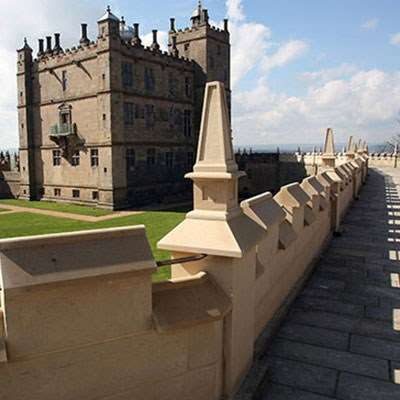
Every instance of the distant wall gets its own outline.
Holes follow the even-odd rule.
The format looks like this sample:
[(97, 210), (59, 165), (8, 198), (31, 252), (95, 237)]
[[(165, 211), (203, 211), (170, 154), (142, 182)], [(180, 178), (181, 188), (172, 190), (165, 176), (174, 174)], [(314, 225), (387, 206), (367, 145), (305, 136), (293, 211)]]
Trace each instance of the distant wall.
[(0, 199), (9, 198), (17, 198), (20, 193), (20, 173), (16, 171), (0, 171)]
[(239, 184), (239, 191), (241, 198), (245, 198), (254, 195), (269, 191), (276, 193), (280, 187), (292, 182), (298, 182), (309, 175), (305, 165), (298, 161), (295, 154), (263, 153), (253, 153), (249, 154), (244, 153), (235, 155), (240, 170), (246, 172), (246, 176), (240, 179)]

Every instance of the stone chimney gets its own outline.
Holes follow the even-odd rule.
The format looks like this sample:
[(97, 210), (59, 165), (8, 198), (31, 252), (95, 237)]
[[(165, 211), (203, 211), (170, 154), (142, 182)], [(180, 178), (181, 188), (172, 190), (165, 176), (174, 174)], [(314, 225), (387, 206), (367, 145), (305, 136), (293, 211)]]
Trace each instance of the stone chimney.
[(50, 36), (46, 36), (46, 54), (51, 54), (52, 52), (52, 37)]
[(224, 31), (228, 32), (229, 31), (228, 26), (228, 19), (224, 19)]
[(87, 25), (86, 23), (82, 23), (81, 26), (81, 35), (80, 44), (82, 45), (86, 45), (90, 43), (90, 40), (88, 39), (87, 32)]
[(178, 57), (179, 55), (179, 51), (177, 47), (177, 40), (176, 36), (172, 36), (171, 54), (171, 56)]
[(60, 33), (55, 33), (54, 36), (55, 42), (54, 49), (53, 49), (56, 54), (62, 51), (62, 49), (60, 43)]
[(139, 24), (137, 23), (135, 23), (133, 24), (134, 30), (132, 42), (132, 45), (135, 46), (141, 46), (142, 41), (141, 40), (139, 36)]
[(157, 41), (157, 34), (158, 32), (155, 28), (152, 32), (153, 36), (153, 43), (151, 44), (150, 49), (153, 51), (158, 51), (160, 50), (160, 46)]
[(37, 56), (39, 57), (43, 56), (44, 52), (44, 40), (42, 39), (38, 39), (38, 51)]
[(175, 23), (175, 18), (170, 18), (170, 32), (176, 32)]

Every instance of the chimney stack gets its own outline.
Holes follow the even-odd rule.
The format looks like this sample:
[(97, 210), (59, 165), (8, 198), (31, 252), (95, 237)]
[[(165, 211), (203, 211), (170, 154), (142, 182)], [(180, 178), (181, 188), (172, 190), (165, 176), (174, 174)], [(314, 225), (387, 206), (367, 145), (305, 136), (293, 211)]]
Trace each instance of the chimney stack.
[(170, 18), (170, 31), (172, 32), (176, 32), (175, 23), (175, 18)]
[(177, 41), (177, 40), (176, 36), (172, 36), (172, 42), (171, 55), (175, 57), (179, 57), (179, 52), (176, 45)]
[(52, 52), (52, 37), (50, 36), (46, 36), (46, 41), (47, 45), (46, 50), (46, 54), (51, 54)]
[(59, 53), (62, 49), (60, 45), (60, 33), (55, 33), (54, 36), (55, 41), (54, 52)]
[(140, 46), (141, 44), (141, 40), (139, 36), (139, 24), (137, 23), (135, 23), (133, 24), (134, 28), (134, 33), (132, 41), (132, 44), (135, 46)]
[(206, 24), (210, 23), (209, 22), (209, 18), (208, 11), (207, 9), (203, 9), (203, 19)]
[(87, 25), (86, 23), (82, 23), (81, 26), (81, 35), (80, 44), (82, 45), (86, 45), (90, 43), (90, 42), (87, 36)]
[(158, 31), (156, 30), (154, 30), (152, 31), (153, 35), (153, 42), (151, 46), (150, 45), (151, 50), (155, 51), (159, 51), (160, 50), (160, 46), (157, 41), (157, 33)]
[(37, 57), (39, 57), (43, 56), (44, 52), (44, 40), (42, 39), (38, 39), (38, 43), (39, 47), (37, 55), (39, 56)]
[(224, 19), (224, 31), (228, 32), (228, 19)]

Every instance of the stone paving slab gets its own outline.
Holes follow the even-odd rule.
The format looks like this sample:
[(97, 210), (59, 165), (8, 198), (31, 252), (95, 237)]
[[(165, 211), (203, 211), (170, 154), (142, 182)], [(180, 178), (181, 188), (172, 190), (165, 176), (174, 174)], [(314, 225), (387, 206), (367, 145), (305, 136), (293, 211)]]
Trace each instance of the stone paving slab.
[(320, 394), (334, 395), (338, 372), (334, 370), (309, 364), (271, 357), (270, 361), (271, 365), (271, 370), (270, 381), (276, 383), (290, 386)]
[(400, 169), (371, 170), (368, 182), (362, 190), (359, 201), (355, 201), (343, 223), (343, 235), (333, 239), (331, 245), (322, 256), (311, 278), (292, 305), (274, 339), (265, 350), (262, 361), (269, 364), (256, 399), (269, 400), (325, 400), (329, 399), (348, 400), (400, 400), (400, 189)]
[(277, 335), (280, 338), (284, 338), (309, 344), (321, 346), (341, 350), (346, 350), (349, 346), (349, 335), (348, 333), (336, 331), (288, 322), (282, 326)]

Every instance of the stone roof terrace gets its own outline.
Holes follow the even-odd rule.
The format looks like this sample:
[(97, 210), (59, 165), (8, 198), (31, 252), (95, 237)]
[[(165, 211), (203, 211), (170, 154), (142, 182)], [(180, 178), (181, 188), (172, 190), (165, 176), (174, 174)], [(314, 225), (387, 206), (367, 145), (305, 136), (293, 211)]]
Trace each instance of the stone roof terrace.
[[(330, 399), (353, 400), (400, 399), (400, 199), (399, 194), (400, 170), (394, 168), (370, 169), (370, 176), (360, 195), (360, 200), (354, 203), (344, 220), (342, 235), (334, 238), (322, 256), (310, 279), (292, 304), (285, 319), (269, 344), (260, 351), (256, 362), (258, 374), (262, 371), (263, 378), (254, 397), (263, 400), (326, 400)], [(254, 379), (255, 371), (254, 367), (247, 381)], [(240, 398), (248, 397), (241, 391)]]

